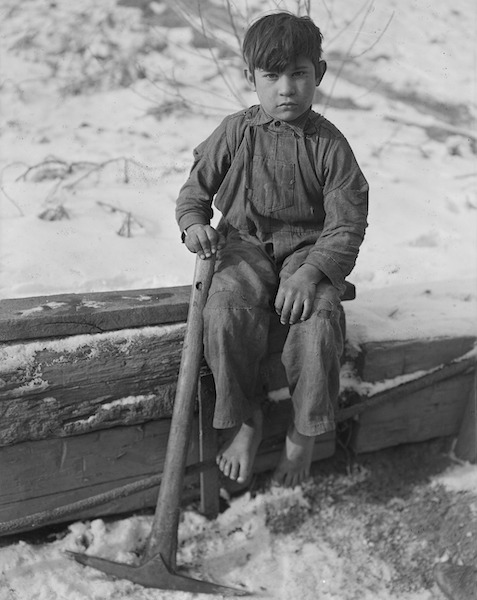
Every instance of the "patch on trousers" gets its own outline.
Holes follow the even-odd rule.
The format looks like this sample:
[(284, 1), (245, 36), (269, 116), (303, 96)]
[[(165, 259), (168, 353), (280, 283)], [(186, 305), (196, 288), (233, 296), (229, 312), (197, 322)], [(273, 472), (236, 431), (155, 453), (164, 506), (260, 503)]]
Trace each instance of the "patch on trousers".
[(206, 305), (206, 310), (231, 310), (233, 309), (248, 310), (256, 309), (269, 310), (268, 306), (265, 307), (251, 304), (249, 300), (244, 296), (233, 292), (229, 290), (219, 290), (212, 293), (208, 298)]

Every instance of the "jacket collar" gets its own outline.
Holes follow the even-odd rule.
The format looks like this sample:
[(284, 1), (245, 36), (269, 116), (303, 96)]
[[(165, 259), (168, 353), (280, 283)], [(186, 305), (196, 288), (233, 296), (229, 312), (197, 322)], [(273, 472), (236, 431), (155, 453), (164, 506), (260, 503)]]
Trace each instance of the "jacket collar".
[[(315, 133), (317, 129), (313, 118), (311, 118), (314, 113), (311, 108), (298, 118), (293, 121), (283, 123), (291, 128), (296, 133), (301, 136), (309, 135)], [(260, 105), (252, 107), (253, 112), (250, 116), (250, 125), (261, 125), (269, 123), (275, 119), (266, 113)]]

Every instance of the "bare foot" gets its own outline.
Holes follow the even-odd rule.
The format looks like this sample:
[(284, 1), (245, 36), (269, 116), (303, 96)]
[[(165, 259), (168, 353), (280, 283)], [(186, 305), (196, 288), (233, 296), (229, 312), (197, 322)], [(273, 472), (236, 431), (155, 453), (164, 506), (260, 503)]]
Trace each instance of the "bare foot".
[(226, 443), (217, 456), (216, 462), (224, 475), (239, 483), (245, 483), (251, 475), (256, 454), (262, 438), (262, 427), (263, 417), (261, 409), (253, 413), (252, 417), (241, 425), (231, 440)]
[(278, 465), (272, 477), (272, 483), (276, 485), (283, 485), (287, 487), (294, 487), (299, 485), (309, 477), (311, 463), (315, 439), (315, 436), (307, 436), (300, 434), (293, 425), (288, 431), (284, 448)]

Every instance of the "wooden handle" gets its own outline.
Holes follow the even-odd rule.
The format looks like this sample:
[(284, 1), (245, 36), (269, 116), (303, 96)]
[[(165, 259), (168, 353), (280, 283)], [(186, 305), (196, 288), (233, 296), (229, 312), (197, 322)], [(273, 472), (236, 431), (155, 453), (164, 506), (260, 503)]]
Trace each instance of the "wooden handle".
[(203, 353), (203, 311), (207, 298), (215, 266), (215, 256), (204, 260), (197, 257), (189, 307), (186, 330), (183, 347), (175, 400), (161, 485), (153, 524), (146, 551), (146, 555), (150, 557), (160, 553), (168, 566), (174, 570), (177, 547), (177, 534), (180, 512), (180, 505), (186, 461), (191, 433), (198, 382)]

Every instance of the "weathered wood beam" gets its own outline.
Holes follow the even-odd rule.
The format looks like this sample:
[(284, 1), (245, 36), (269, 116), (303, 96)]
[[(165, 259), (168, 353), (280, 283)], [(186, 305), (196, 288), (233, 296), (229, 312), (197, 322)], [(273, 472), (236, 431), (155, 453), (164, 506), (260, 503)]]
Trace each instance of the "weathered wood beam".
[(474, 372), (461, 374), (421, 389), (392, 399), (364, 410), (360, 415), (354, 427), (351, 445), (356, 453), (369, 452), (406, 443), (428, 440), (436, 437), (456, 435), (459, 429), (474, 377)]
[[(191, 286), (176, 286), (163, 288), (103, 292), (76, 294), (62, 294), (27, 298), (5, 299), (0, 300), (0, 343), (22, 340), (27, 340), (95, 333), (185, 321), (187, 317)], [(353, 284), (347, 283), (347, 288), (342, 300), (354, 299), (355, 291)]]
[(469, 336), (406, 340), (402, 341), (395, 341), (370, 342), (362, 344), (362, 354), (358, 359), (358, 370), (363, 381), (374, 382), (389, 379), (419, 371), (427, 371), (439, 365), (448, 363), (464, 355), (472, 350), (477, 341), (476, 336), (470, 335)]
[[(0, 536), (13, 534), (38, 528), (53, 523), (71, 520), (81, 514), (117, 501), (126, 502), (126, 498), (155, 488), (156, 495), (162, 480), (162, 474), (156, 474), (128, 483), (119, 486), (107, 491), (51, 509), (43, 510), (7, 521), (0, 522)], [(185, 481), (192, 476), (217, 469), (215, 461), (195, 463), (186, 467), (185, 472)], [(100, 512), (104, 511), (103, 507)]]
[[(163, 468), (167, 439), (170, 427), (170, 420), (165, 419), (136, 426), (122, 427), (76, 436), (28, 442), (0, 448), (0, 522), (7, 521), (44, 510), (48, 510), (101, 493), (142, 478), (161, 473)], [(75, 514), (71, 518), (83, 518), (143, 508), (154, 505), (157, 495), (157, 489), (150, 489), (125, 499), (119, 499), (105, 505)], [(189, 454), (188, 465), (198, 461), (197, 422), (194, 427)]]
[(185, 324), (175, 324), (99, 334), (82, 335), (59, 339), (3, 345), (0, 350), (0, 446), (24, 441), (56, 436), (67, 436), (110, 427), (144, 422), (152, 419), (170, 415), (180, 360)]
[(38, 297), (0, 300), (0, 342), (5, 342), (98, 333), (130, 328), (186, 321), (190, 294), (190, 286), (177, 287), (79, 294), (64, 294)]
[[(0, 536), (34, 528), (40, 525), (96, 517), (152, 507), (156, 503), (159, 481), (164, 462), (167, 438), (170, 426), (170, 419), (162, 419), (137, 426), (121, 427), (69, 437), (27, 442), (0, 448)], [(291, 413), (290, 402), (272, 402), (265, 407), (265, 419), (264, 440), (259, 450), (254, 470), (257, 473), (273, 469), (278, 462)], [(335, 450), (335, 436), (333, 432), (317, 438), (312, 459), (318, 460), (332, 456)], [(216, 483), (202, 500), (202, 505), (210, 515), (218, 496), (218, 473), (208, 469), (205, 473), (215, 478)], [(196, 464), (200, 455), (200, 438), (198, 420), (194, 425), (188, 459), (188, 465)], [(198, 475), (191, 475), (186, 482), (197, 491)], [(217, 447), (207, 449), (210, 458), (215, 455)], [(214, 399), (205, 394), (206, 403)], [(88, 504), (88, 498), (100, 495)], [(115, 488), (123, 488), (120, 493), (115, 493)], [(216, 495), (215, 500), (210, 496), (213, 491)]]

